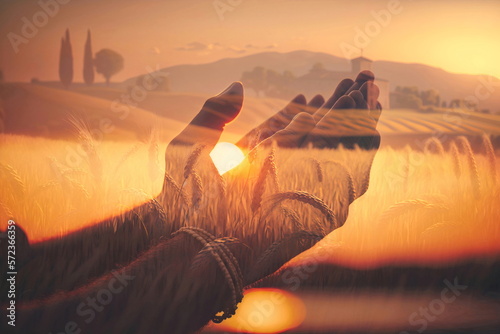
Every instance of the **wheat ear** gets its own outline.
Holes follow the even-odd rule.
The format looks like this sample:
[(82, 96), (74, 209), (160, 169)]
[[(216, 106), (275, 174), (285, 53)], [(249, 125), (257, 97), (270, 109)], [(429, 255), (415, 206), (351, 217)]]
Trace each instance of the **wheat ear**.
[(282, 206), (281, 208), (284, 215), (286, 217), (290, 219), (295, 227), (299, 230), (304, 230), (305, 228), (303, 224), (302, 224), (298, 215), (296, 211), (285, 206)]
[(458, 144), (458, 145), (466, 156), (468, 161), (471, 175), (471, 183), (474, 190), (476, 196), (480, 195), (481, 186), (480, 185), (479, 176), (476, 161), (472, 149), (468, 140), (465, 136), (460, 136), (456, 139)]
[(206, 146), (207, 145), (197, 144), (199, 145), (195, 145), (188, 158), (186, 164), (184, 168), (184, 179), (186, 179), (190, 176), (198, 161), (200, 157), (202, 152)]
[(432, 154), (444, 155), (444, 150), (443, 146), (441, 142), (438, 138), (434, 137), (428, 138), (424, 145), (424, 152)]
[(318, 179), (319, 182), (323, 182), (323, 171), (322, 167), (321, 162), (314, 158), (310, 158), (310, 160), (312, 163), (315, 169)]
[(272, 147), (271, 151), (264, 161), (263, 165), (261, 169), (254, 187), (251, 206), (252, 211), (255, 212), (260, 208), (262, 199), (265, 189), (265, 184), (268, 173), (272, 177), (274, 186), (278, 192), (279, 190), (279, 184), (277, 178), (277, 170), (275, 162), (275, 149)]
[(336, 217), (333, 211), (326, 205), (324, 201), (317, 197), (309, 193), (302, 191), (290, 191), (286, 192), (282, 192), (271, 195), (266, 198), (266, 203), (270, 203), (270, 207), (267, 212), (266, 216), (270, 214), (279, 204), (285, 200), (293, 200), (298, 201), (311, 206), (319, 210), (327, 219), (330, 223), (333, 228), (339, 227), (337, 221)]
[(482, 142), (483, 148), (487, 157), (491, 175), (493, 183), (496, 184), (497, 179), (496, 164), (496, 158), (494, 149), (489, 136), (485, 134), (482, 137)]
[(412, 200), (408, 200), (397, 203), (391, 206), (380, 215), (379, 220), (380, 222), (386, 221), (395, 217), (397, 217), (412, 210), (423, 208), (424, 209), (430, 209), (447, 210), (448, 208), (441, 204), (432, 204), (426, 200), (418, 199), (414, 199)]
[[(337, 166), (342, 169), (346, 176), (347, 180), (348, 192), (348, 196), (349, 204), (350, 204), (356, 199), (357, 195), (352, 175), (349, 169), (346, 165), (339, 161), (333, 160), (329, 160), (324, 162), (327, 163)], [(368, 175), (368, 181), (369, 179), (369, 173)]]
[(451, 142), (450, 147), (450, 151), (452, 156), (453, 162), (454, 171), (457, 178), (460, 178), (461, 174), (462, 167), (460, 158), (460, 154), (457, 146), (455, 142)]
[(202, 198), (203, 192), (203, 185), (201, 179), (201, 178), (198, 173), (194, 170), (191, 172), (192, 192), (192, 203), (193, 207), (197, 209), (198, 208)]

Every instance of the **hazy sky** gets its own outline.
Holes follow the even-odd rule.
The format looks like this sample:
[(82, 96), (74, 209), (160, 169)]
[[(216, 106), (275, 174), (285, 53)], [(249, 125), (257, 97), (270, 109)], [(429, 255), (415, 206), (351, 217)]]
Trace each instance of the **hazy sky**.
[[(331, 0), (88, 0), (62, 0), (57, 13), (53, 17), (43, 16), (39, 3), (53, 3), (57, 0), (0, 0), (0, 67), (8, 81), (27, 81), (34, 77), (44, 80), (57, 80), (60, 40), (66, 28), (70, 29), (74, 58), (75, 81), (82, 81), (82, 58), (87, 29), (91, 28), (94, 53), (102, 48), (111, 48), (125, 57), (125, 69), (111, 80), (118, 81), (145, 72), (147, 67), (155, 68), (185, 63), (204, 63), (227, 57), (236, 57), (264, 51), (286, 52), (300, 49), (325, 52), (339, 56), (354, 57), (358, 48), (364, 48), (364, 55), (372, 59), (422, 63), (439, 67), (452, 72), (477, 74), (484, 73), (500, 77), (500, 0), (463, 1), (459, 0), (428, 1), (424, 0), (359, 0), (355, 1)], [(23, 18), (33, 23), (34, 15), (40, 27), (28, 37), (22, 34)], [(16, 35), (26, 39), (17, 46), (17, 54), (11, 41)]]

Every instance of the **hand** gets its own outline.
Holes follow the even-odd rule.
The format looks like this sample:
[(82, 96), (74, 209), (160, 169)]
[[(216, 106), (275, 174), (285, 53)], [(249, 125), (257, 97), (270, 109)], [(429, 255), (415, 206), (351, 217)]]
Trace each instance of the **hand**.
[[(372, 72), (366, 71), (359, 74), (355, 81), (348, 79), (343, 80), (326, 103), (320, 94), (307, 103), (305, 97), (300, 95), (291, 101), (285, 108), (245, 135), (237, 144), (251, 155), (258, 151), (265, 151), (275, 143), (278, 147), (295, 148), (311, 146), (319, 148), (336, 148), (341, 144), (348, 148), (358, 146), (367, 152), (360, 161), (362, 166), (353, 177), (358, 185), (357, 198), (366, 191), (372, 159), (380, 142), (380, 137), (375, 128), (382, 108), (377, 101), (379, 93)], [(257, 229), (251, 224), (260, 224), (248, 215), (246, 221), (226, 227), (236, 221), (230, 217), (228, 221), (226, 212), (223, 220), (220, 215), (214, 220), (214, 214), (223, 203), (219, 197), (211, 201), (206, 211), (200, 210), (195, 218), (188, 213), (191, 219), (185, 218), (183, 224), (196, 227), (189, 232), (188, 238), (202, 238), (197, 229), (201, 228), (213, 236), (212, 240), (207, 238), (206, 245), (194, 259), (197, 276), (209, 272), (211, 267), (217, 268), (216, 260), (211, 258), (207, 249), (227, 242), (224, 252), (231, 252), (237, 260), (232, 266), (239, 266), (242, 272), (243, 286), (251, 283), (272, 273), (292, 257), (312, 246), (319, 238), (299, 242), (288, 241), (286, 236), (294, 231), (284, 229), (279, 233), (267, 236), (265, 230)], [(240, 111), (243, 98), (243, 90), (240, 83), (234, 83), (221, 94), (207, 101), (200, 112), (186, 128), (171, 142), (166, 151), (166, 172), (178, 184), (185, 185), (190, 176), (183, 173), (179, 166), (189, 165), (189, 161), (197, 147), (203, 147), (206, 155), (217, 142), (226, 124), (234, 119)], [(251, 192), (253, 186), (246, 184), (251, 171), (243, 164), (234, 170), (227, 179), (238, 182), (242, 185), (239, 189), (244, 192)], [(332, 204), (337, 221), (337, 227), (343, 225), (347, 216), (348, 207), (351, 201)], [(165, 184), (161, 197), (163, 203), (173, 203), (175, 192), (169, 195), (169, 186)], [(246, 193), (240, 193), (241, 202), (247, 200)], [(262, 165), (255, 162), (256, 176)], [(282, 247), (272, 247), (283, 240)], [(311, 233), (304, 236), (310, 239)], [(204, 162), (211, 164), (209, 159)], [(331, 150), (333, 156), (336, 150)], [(200, 174), (203, 167), (199, 167)]]

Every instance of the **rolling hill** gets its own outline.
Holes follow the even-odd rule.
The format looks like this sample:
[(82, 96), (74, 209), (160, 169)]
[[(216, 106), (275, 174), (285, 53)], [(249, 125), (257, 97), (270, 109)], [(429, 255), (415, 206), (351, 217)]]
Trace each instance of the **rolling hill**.
[[(322, 63), (327, 70), (348, 72), (352, 71), (350, 64), (346, 59), (325, 53), (305, 51), (294, 51), (289, 53), (265, 52), (237, 58), (226, 58), (212, 63), (196, 65), (180, 65), (159, 69), (163, 73), (168, 74), (172, 91), (208, 94), (215, 94), (222, 90), (230, 83), (241, 79), (242, 72), (250, 70), (256, 66), (260, 66), (280, 72), (288, 70), (298, 77), (307, 73), (315, 63)], [(489, 97), (480, 100), (479, 108), (488, 109), (492, 112), (500, 112), (500, 90), (498, 79), (486, 76), (449, 73), (439, 68), (420, 64), (403, 63), (386, 61), (373, 61), (372, 68), (377, 77), (385, 79), (389, 81), (391, 92), (397, 86), (416, 86), (422, 90), (434, 88), (438, 90), (443, 100), (448, 100), (456, 98), (463, 98), (467, 96), (476, 94), (477, 87), (482, 87), (483, 83), (490, 80), (497, 81), (492, 86), (481, 88), (480, 95)], [(137, 77), (126, 80), (121, 84), (122, 88), (135, 85)], [(248, 96), (254, 93), (248, 90)]]
[(83, 120), (98, 139), (115, 140), (129, 139), (134, 140), (140, 139), (147, 135), (152, 127), (162, 128), (162, 133), (165, 138), (173, 138), (185, 124), (164, 117), (160, 117), (149, 111), (139, 108), (131, 108), (124, 104), (81, 94), (70, 91), (45, 87), (41, 85), (25, 84), (2, 84), (0, 88), (0, 95), (2, 99), (2, 104), (5, 114), (4, 129), (7, 133), (46, 137), (56, 139), (74, 139), (78, 132), (72, 124), (72, 120)]

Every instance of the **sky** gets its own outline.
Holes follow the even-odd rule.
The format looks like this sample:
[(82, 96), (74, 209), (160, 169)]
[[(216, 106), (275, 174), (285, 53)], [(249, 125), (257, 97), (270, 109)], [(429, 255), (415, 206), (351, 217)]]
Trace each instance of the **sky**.
[[(317, 51), (348, 58), (358, 57), (363, 48), (363, 55), (374, 60), (386, 60), (411, 63), (422, 63), (457, 73), (500, 75), (500, 1), (494, 0), (465, 1), (461, 0), (360, 0), (354, 1), (332, 0), (69, 0), (2, 0), (0, 6), (0, 65), (6, 81), (58, 80), (58, 62), (60, 43), (66, 29), (70, 30), (74, 59), (75, 82), (82, 82), (83, 52), (87, 29), (91, 29), (93, 53), (107, 47), (123, 55), (126, 67), (111, 80), (120, 81), (136, 75), (146, 73), (148, 69), (162, 68), (179, 64), (206, 63), (229, 57), (239, 57), (265, 51), (287, 52), (297, 50)], [(48, 8), (52, 15), (42, 13), (42, 7)], [(33, 23), (38, 24), (33, 31), (26, 28)]]

